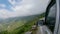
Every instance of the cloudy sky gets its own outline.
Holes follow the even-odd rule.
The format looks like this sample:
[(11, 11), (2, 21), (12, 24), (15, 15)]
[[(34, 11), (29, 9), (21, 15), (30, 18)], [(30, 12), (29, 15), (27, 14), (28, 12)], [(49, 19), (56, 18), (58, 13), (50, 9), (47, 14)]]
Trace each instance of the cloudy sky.
[(50, 0), (0, 0), (0, 18), (7, 18), (12, 17), (23, 16), (27, 16), (32, 15), (41, 14), (43, 11), (44, 13), (47, 6), (48, 5)]

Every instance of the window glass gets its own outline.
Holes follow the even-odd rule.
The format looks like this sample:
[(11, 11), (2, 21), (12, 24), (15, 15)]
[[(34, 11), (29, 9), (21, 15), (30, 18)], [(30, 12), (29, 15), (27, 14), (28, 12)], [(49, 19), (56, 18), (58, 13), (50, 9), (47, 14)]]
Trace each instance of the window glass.
[(47, 24), (51, 31), (52, 31), (53, 33), (55, 24), (56, 16), (56, 4), (54, 4), (50, 9), (47, 19)]

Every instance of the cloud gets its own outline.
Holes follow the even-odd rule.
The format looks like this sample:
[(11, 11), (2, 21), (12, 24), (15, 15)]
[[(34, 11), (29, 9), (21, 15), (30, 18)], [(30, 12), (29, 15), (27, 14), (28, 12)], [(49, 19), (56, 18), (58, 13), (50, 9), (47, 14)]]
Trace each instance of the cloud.
[(9, 11), (5, 9), (1, 9), (0, 12), (0, 18), (7, 18), (11, 16), (12, 16), (11, 12), (7, 12)]
[(12, 4), (10, 5), (14, 5), (13, 6), (18, 4), (22, 2), (19, 2), (22, 0), (7, 0)]
[(50, 0), (24, 0), (20, 1), (18, 0), (18, 2), (15, 0), (9, 0), (10, 4), (14, 5), (10, 7), (12, 8), (11, 9), (14, 11), (10, 11), (6, 9), (4, 9), (0, 10), (0, 16), (4, 18), (14, 17), (21, 16), (26, 16), (33, 15), (40, 14), (44, 12), (45, 12), (45, 10)]
[(13, 10), (19, 12), (29, 15), (39, 14), (43, 12), (45, 12), (45, 10), (49, 2), (49, 0), (22, 0), (20, 4), (21, 5), (17, 5), (14, 7), (12, 7)]
[(15, 0), (8, 0), (12, 5), (16, 4)]
[(1, 7), (5, 8), (7, 6), (4, 4), (0, 4), (0, 8)]

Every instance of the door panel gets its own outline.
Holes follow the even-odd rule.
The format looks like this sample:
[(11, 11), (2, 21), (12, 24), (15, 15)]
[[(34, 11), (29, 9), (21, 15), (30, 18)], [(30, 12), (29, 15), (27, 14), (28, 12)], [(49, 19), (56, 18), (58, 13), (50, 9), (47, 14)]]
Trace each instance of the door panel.
[(59, 23), (58, 30), (58, 34), (60, 34), (60, 0), (59, 1)]

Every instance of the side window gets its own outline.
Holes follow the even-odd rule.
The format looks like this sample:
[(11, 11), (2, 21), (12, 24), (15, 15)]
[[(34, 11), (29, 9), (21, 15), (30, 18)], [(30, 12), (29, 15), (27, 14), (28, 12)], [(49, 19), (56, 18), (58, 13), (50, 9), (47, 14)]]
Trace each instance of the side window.
[(49, 29), (50, 29), (53, 33), (55, 25), (56, 15), (56, 4), (54, 4), (50, 9), (49, 13), (47, 17), (47, 24)]

